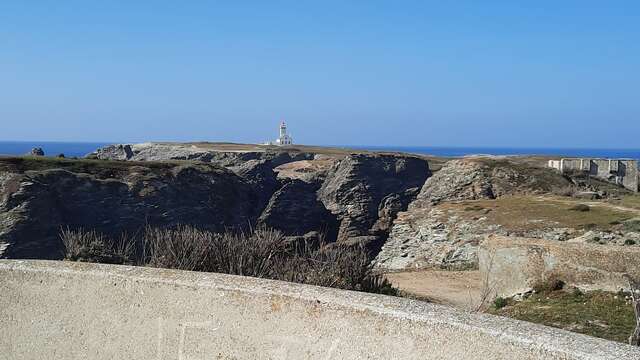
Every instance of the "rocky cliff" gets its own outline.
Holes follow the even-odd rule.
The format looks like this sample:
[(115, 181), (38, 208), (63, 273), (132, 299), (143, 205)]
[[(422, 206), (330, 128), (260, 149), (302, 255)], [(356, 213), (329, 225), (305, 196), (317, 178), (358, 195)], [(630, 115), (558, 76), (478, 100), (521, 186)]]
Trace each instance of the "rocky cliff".
[(465, 219), (443, 207), (437, 205), (468, 200), (493, 199), (503, 196), (519, 194), (540, 194), (550, 192), (553, 188), (571, 185), (569, 180), (546, 169), (530, 165), (518, 159), (479, 157), (448, 161), (442, 168), (426, 181), (415, 201), (410, 204), (407, 211), (399, 213), (388, 238), (375, 261), (377, 267), (384, 270), (401, 270), (433, 267), (456, 268), (467, 268), (477, 266), (477, 246), (486, 234), (498, 232), (499, 226), (483, 223), (481, 216), (471, 219)]
[(196, 144), (162, 143), (142, 143), (140, 144), (119, 144), (111, 145), (98, 149), (86, 157), (105, 160), (150, 161), (183, 160), (189, 160), (212, 163), (222, 166), (239, 166), (250, 160), (269, 160), (275, 166), (294, 161), (313, 159), (315, 154), (296, 151), (272, 151), (268, 150), (258, 151), (225, 151)]
[(346, 242), (363, 242), (371, 245), (374, 249), (385, 241), (392, 221), (398, 212), (406, 208), (409, 202), (414, 199), (418, 189), (431, 174), (425, 160), (414, 157), (403, 157), (384, 155), (371, 156), (367, 155), (353, 155), (344, 159), (333, 166), (318, 193), (320, 199), (331, 212), (336, 215), (340, 223), (336, 240)]
[(400, 212), (393, 224), (389, 237), (375, 260), (376, 267), (384, 271), (430, 268), (461, 269), (476, 268), (478, 262), (477, 251), (479, 243), (488, 235), (492, 234), (574, 242), (586, 242), (606, 244), (631, 245), (640, 244), (640, 233), (632, 226), (626, 224), (629, 218), (638, 217), (639, 210), (613, 206), (605, 202), (597, 202), (585, 208), (584, 199), (554, 196), (555, 190), (573, 187), (572, 180), (521, 158), (499, 158), (483, 157), (448, 161), (437, 173), (426, 181), (415, 201), (410, 204), (407, 211)]
[(132, 163), (126, 165), (85, 160), (73, 161), (30, 160), (38, 169), (23, 170), (19, 168), (27, 161), (20, 159), (0, 159), (3, 170), (0, 179), (0, 242), (3, 248), (2, 257), (17, 258), (61, 258), (62, 247), (58, 235), (61, 228), (86, 228), (117, 236), (123, 231), (136, 232), (146, 224), (159, 224), (170, 226), (181, 224), (190, 224), (217, 231), (223, 231), (228, 227), (244, 226), (254, 221), (254, 210), (260, 198), (251, 185), (230, 171), (219, 167), (205, 164), (174, 164)]
[[(158, 146), (137, 146), (117, 145), (96, 152), (92, 157), (104, 159), (0, 158), (0, 257), (19, 258), (61, 258), (63, 248), (58, 236), (61, 228), (86, 228), (117, 236), (124, 231), (135, 232), (145, 225), (171, 226), (186, 224), (221, 232), (233, 229), (263, 224), (278, 229), (291, 236), (322, 233), (326, 240), (348, 243), (384, 241), (396, 214), (406, 208), (430, 174), (427, 162), (419, 157), (396, 155), (355, 154), (328, 158), (312, 154), (268, 153), (221, 153), (209, 158), (210, 152), (187, 155), (190, 150), (170, 148), (163, 154)], [(191, 161), (170, 160), (186, 158)], [(159, 159), (164, 161), (137, 161)]]

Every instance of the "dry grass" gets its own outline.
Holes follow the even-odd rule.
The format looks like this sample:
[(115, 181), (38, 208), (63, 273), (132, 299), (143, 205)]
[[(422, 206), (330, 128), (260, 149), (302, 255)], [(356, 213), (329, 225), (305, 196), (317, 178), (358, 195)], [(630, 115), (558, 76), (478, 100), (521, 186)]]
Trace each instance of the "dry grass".
[(636, 209), (640, 209), (640, 194), (628, 194), (622, 196), (618, 199), (615, 199), (609, 200), (611, 203), (622, 206)]
[(579, 200), (556, 199), (552, 197), (514, 196), (506, 196), (493, 200), (480, 200), (441, 204), (441, 208), (454, 211), (458, 216), (469, 219), (485, 217), (488, 223), (497, 224), (507, 230), (516, 231), (543, 229), (553, 227), (563, 227), (579, 229), (594, 229), (609, 230), (613, 227), (635, 216), (633, 213), (603, 206), (591, 206), (588, 211), (576, 211), (571, 209), (580, 204)]
[(189, 226), (179, 226), (171, 229), (148, 227), (140, 232), (140, 236), (129, 236), (125, 234), (115, 241), (95, 231), (73, 230), (63, 230), (61, 234), (66, 250), (66, 260), (118, 263), (134, 263), (138, 265), (185, 270), (215, 272), (280, 280), (346, 289), (395, 295), (397, 292), (385, 278), (371, 271), (369, 254), (363, 246), (341, 246), (334, 244), (304, 242), (306, 243), (290, 242), (281, 232), (266, 228), (259, 228), (246, 233), (214, 233)]
[(0, 157), (0, 171), (22, 174), (29, 171), (41, 171), (53, 169), (61, 169), (76, 173), (90, 174), (100, 179), (105, 179), (125, 176), (133, 172), (142, 172), (149, 173), (161, 176), (171, 176), (171, 170), (179, 166), (183, 166), (191, 164), (194, 166), (205, 166), (211, 169), (217, 169), (216, 165), (198, 163), (187, 161), (146, 161), (142, 162), (130, 161), (120, 161), (87, 159), (59, 158), (23, 156), (17, 157), (13, 156), (11, 157)]
[(559, 196), (563, 196), (572, 197), (576, 195), (578, 191), (576, 186), (572, 185), (568, 185), (566, 186), (554, 188), (551, 192), (553, 194)]
[(72, 230), (67, 228), (61, 230), (60, 236), (65, 249), (65, 259), (73, 261), (110, 263), (125, 264), (131, 263), (134, 253), (134, 243), (129, 236), (125, 233), (119, 238), (114, 240), (109, 238), (102, 234), (95, 231), (86, 231), (82, 229)]

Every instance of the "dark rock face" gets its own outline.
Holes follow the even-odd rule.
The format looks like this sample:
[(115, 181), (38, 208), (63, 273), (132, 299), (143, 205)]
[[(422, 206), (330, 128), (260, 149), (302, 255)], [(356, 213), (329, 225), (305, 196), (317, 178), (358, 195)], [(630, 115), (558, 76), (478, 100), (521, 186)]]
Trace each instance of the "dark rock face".
[(352, 155), (343, 159), (332, 168), (318, 193), (320, 199), (331, 212), (336, 215), (340, 223), (337, 240), (345, 242), (361, 241), (369, 243), (382, 240), (388, 231), (390, 224), (398, 211), (404, 210), (415, 194), (415, 189), (420, 187), (431, 174), (426, 160), (420, 158), (407, 156), (375, 155)]
[(273, 171), (274, 167), (271, 160), (250, 160), (237, 167), (231, 167), (230, 169), (252, 186), (255, 196), (257, 197), (255, 210), (258, 212), (254, 216), (260, 215), (260, 211), (265, 208), (265, 207), (274, 193), (280, 186), (276, 173)]
[(274, 193), (265, 209), (259, 219), (259, 223), (274, 228), (279, 229), (289, 235), (302, 235), (312, 231), (318, 231), (324, 234), (326, 239), (335, 239), (337, 234), (337, 221), (334, 215), (329, 212), (317, 198), (316, 192), (319, 188), (318, 184), (309, 183), (299, 180), (292, 180), (287, 182), (278, 190)]
[(0, 256), (14, 258), (61, 258), (63, 248), (58, 236), (61, 228), (86, 228), (117, 236), (123, 231), (135, 232), (145, 225), (173, 226), (179, 224), (189, 224), (216, 231), (245, 226), (255, 221), (251, 216), (256, 206), (256, 197), (251, 186), (234, 174), (226, 170), (204, 164), (171, 167), (162, 172), (139, 166), (131, 166), (127, 174), (119, 178), (101, 179), (89, 174), (80, 174), (58, 169), (47, 170), (16, 175), (10, 178), (13, 184), (10, 190), (5, 190), (4, 200), (0, 205), (0, 242), (4, 250)]
[[(95, 230), (110, 236), (118, 236), (124, 231), (135, 233), (146, 225), (169, 227), (184, 224), (219, 232), (263, 224), (282, 231), (285, 235), (305, 242), (309, 238), (346, 243), (365, 243), (375, 250), (385, 241), (397, 213), (406, 209), (430, 174), (427, 162), (419, 157), (392, 155), (350, 155), (340, 160), (333, 158), (322, 164), (312, 163), (314, 157), (304, 153), (220, 153), (212, 152), (187, 154), (184, 146), (171, 148), (169, 153), (161, 153), (158, 146), (143, 146), (142, 150), (126, 145), (116, 145), (94, 153), (95, 157), (122, 161), (42, 159), (0, 159), (0, 257), (21, 258), (61, 258), (63, 246), (59, 238), (60, 228)], [(145, 157), (175, 158), (181, 156), (228, 164), (226, 168), (212, 163), (135, 161), (145, 152)], [(283, 164), (294, 164), (293, 168), (304, 172), (304, 177), (277, 177), (274, 168)]]

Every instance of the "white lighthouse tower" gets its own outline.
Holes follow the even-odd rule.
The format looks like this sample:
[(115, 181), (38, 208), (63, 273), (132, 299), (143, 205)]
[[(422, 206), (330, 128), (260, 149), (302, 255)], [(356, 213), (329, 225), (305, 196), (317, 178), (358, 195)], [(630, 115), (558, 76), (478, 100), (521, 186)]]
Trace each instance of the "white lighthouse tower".
[(279, 129), (279, 138), (275, 141), (276, 145), (282, 146), (287, 145), (291, 145), (293, 144), (293, 140), (291, 136), (287, 134), (287, 127), (285, 122), (281, 121)]

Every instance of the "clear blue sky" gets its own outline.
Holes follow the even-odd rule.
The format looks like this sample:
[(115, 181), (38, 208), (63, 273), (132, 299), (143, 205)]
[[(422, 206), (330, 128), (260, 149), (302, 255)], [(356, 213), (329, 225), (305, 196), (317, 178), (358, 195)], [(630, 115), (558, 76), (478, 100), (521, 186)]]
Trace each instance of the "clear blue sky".
[(176, 1), (29, 1), (9, 0), (0, 2), (0, 140), (123, 141), (170, 140), (224, 140), (240, 142), (265, 141), (275, 136), (279, 119), (287, 120), (295, 140), (302, 143), (368, 145), (594, 147), (640, 148), (640, 1), (614, 1), (515, 1)]

